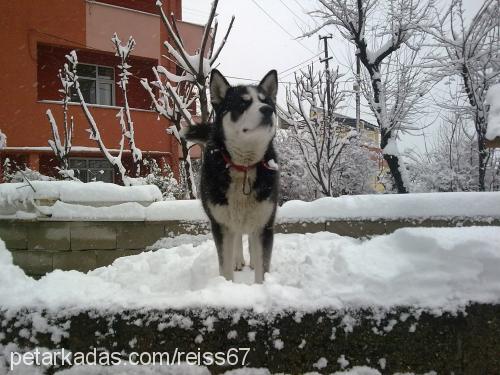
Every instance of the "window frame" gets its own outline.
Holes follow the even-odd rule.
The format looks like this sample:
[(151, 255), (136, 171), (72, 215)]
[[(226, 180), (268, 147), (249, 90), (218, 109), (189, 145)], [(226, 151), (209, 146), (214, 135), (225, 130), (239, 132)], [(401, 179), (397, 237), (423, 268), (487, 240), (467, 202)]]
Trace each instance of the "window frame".
[[(92, 177), (98, 174), (90, 171), (98, 171), (102, 170), (107, 171), (111, 171), (112, 182), (102, 181), (108, 183), (116, 183), (115, 171), (113, 167), (106, 158), (92, 157), (69, 157), (69, 165), (70, 169), (77, 171), (81, 169), (87, 171), (87, 180), (85, 181), (80, 180), (79, 176), (74, 176), (84, 183), (93, 182), (91, 177)], [(89, 161), (105, 161), (111, 165), (105, 168), (89, 168)], [(85, 161), (86, 165), (85, 168), (75, 168), (71, 166), (71, 160)]]
[[(95, 67), (95, 76), (82, 75), (78, 75), (78, 79), (91, 80), (95, 82), (95, 89), (96, 103), (87, 103), (87, 104), (113, 107), (116, 106), (116, 102), (115, 85), (116, 84), (115, 77), (115, 71), (114, 67), (110, 66), (94, 64), (84, 63), (78, 63), (78, 66), (90, 66)], [(111, 104), (102, 104), (100, 96), (99, 83), (111, 84)], [(104, 68), (111, 69), (113, 73), (113, 78), (111, 79), (99, 76), (99, 68)]]

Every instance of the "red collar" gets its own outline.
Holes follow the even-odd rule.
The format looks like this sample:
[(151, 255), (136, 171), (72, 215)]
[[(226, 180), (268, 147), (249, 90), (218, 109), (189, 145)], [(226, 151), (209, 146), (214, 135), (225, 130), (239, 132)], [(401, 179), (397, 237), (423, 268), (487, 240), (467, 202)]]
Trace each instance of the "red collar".
[(270, 170), (274, 170), (265, 160), (261, 160), (260, 162), (250, 165), (247, 166), (236, 164), (232, 161), (230, 157), (227, 153), (223, 151), (222, 154), (224, 160), (226, 164), (227, 168), (231, 167), (240, 172), (246, 172), (260, 164), (265, 168)]

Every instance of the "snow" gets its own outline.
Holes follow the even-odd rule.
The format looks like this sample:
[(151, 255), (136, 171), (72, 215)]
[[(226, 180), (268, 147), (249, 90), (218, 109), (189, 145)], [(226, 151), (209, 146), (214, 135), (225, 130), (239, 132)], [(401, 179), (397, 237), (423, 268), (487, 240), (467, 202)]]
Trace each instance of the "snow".
[[(84, 183), (77, 181), (31, 181), (30, 184), (26, 183), (5, 183), (0, 185), (0, 214), (7, 214), (18, 211), (32, 211), (38, 200), (48, 200), (52, 201), (59, 200), (59, 205), (54, 210), (58, 212), (62, 206), (69, 211), (68, 215), (73, 214), (78, 210), (78, 206), (72, 206), (71, 203), (87, 205), (102, 205), (125, 202), (138, 202), (149, 203), (162, 200), (162, 194), (156, 185), (145, 185), (124, 187), (115, 184), (99, 182)], [(123, 215), (128, 216), (127, 212), (123, 212)], [(50, 210), (49, 206), (44, 209)], [(134, 215), (134, 211), (130, 214)]]
[(320, 370), (326, 367), (328, 363), (328, 360), (326, 358), (322, 357), (317, 361), (317, 362), (313, 364), (313, 367), (318, 369)]
[(1, 129), (0, 130), (0, 150), (6, 148), (7, 146), (7, 136), (3, 133)]
[[(219, 276), (217, 257), (213, 241), (207, 240), (195, 246), (188, 244), (118, 259), (111, 265), (86, 273), (56, 270), (37, 280), (27, 277), (13, 262), (10, 254), (0, 242), (0, 306), (6, 310), (33, 306), (55, 311), (65, 308), (105, 309), (119, 311), (130, 308), (171, 308), (175, 309), (215, 307), (252, 309), (258, 313), (291, 309), (307, 312), (324, 308), (345, 309), (371, 307), (390, 310), (398, 305), (438, 312), (460, 310), (470, 302), (500, 303), (500, 227), (465, 227), (461, 228), (405, 228), (388, 235), (374, 237), (364, 241), (325, 232), (313, 234), (276, 234), (271, 272), (262, 285), (253, 284), (253, 272), (248, 269), (236, 273), (235, 282), (229, 282)], [(356, 323), (355, 319), (346, 315), (346, 329)], [(279, 337), (275, 342), (279, 346)], [(247, 248), (245, 254), (248, 262)]]
[(386, 155), (400, 156), (401, 154), (398, 147), (397, 142), (392, 136), (388, 141), (387, 145), (384, 147), (383, 152)]
[[(37, 194), (26, 184), (0, 184), (0, 213), (7, 217), (19, 217), (23, 215), (22, 211), (30, 212), (30, 207), (34, 198), (61, 199), (52, 206), (38, 207), (44, 215), (49, 215), (55, 220), (130, 220), (165, 221), (172, 220), (195, 221), (208, 221), (200, 200), (183, 200), (161, 201), (161, 194), (157, 187), (150, 185), (123, 187), (111, 184), (93, 183), (84, 184), (76, 182), (32, 182)], [(500, 217), (500, 192), (483, 192), (479, 193), (456, 192), (452, 193), (432, 193), (342, 196), (337, 198), (328, 197), (309, 202), (295, 200), (287, 202), (278, 209), (277, 222), (359, 219), (375, 220), (380, 219), (396, 219), (405, 218), (419, 220), (430, 218), (479, 218), (485, 220)], [(155, 202), (146, 207), (138, 203)], [(109, 207), (90, 207), (90, 205), (103, 206), (108, 203)]]
[(410, 194), (368, 195), (344, 196), (336, 198), (321, 198), (312, 202), (294, 201), (287, 202), (278, 210), (278, 217), (280, 221), (306, 219), (373, 219), (393, 219), (406, 218), (410, 219), (456, 217), (500, 217), (500, 192), (470, 193), (458, 192), (456, 193), (432, 193)]
[(342, 367), (340, 368), (344, 369), (348, 366), (350, 362), (345, 358), (345, 355), (341, 355), (337, 360), (337, 363)]
[(487, 130), (485, 135), (487, 139), (492, 140), (500, 136), (500, 82), (490, 87), (487, 93), (486, 98), (486, 102), (490, 105), (488, 113)]

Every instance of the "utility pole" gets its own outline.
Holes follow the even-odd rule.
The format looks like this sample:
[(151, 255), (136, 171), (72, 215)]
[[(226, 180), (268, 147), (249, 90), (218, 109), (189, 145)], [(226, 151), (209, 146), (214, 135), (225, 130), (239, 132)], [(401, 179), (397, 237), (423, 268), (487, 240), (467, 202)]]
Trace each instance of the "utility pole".
[(356, 129), (359, 133), (360, 127), (360, 90), (361, 92), (360, 85), (360, 61), (359, 56), (356, 55), (356, 84), (355, 88), (356, 94)]
[(331, 113), (330, 113), (332, 108), (331, 105), (331, 95), (330, 84), (331, 82), (329, 68), (329, 60), (333, 58), (334, 57), (329, 56), (328, 53), (328, 39), (332, 39), (332, 34), (328, 34), (330, 35), (323, 36), (319, 35), (319, 39), (324, 41), (324, 57), (322, 60), (320, 57), (320, 62), (325, 63), (326, 77), (327, 100), (327, 116), (330, 117)]

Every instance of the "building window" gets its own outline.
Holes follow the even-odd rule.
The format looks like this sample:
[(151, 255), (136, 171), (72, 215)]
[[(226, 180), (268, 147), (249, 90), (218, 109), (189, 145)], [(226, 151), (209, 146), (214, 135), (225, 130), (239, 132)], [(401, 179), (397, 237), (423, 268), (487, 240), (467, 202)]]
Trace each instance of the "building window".
[[(111, 67), (86, 64), (78, 64), (77, 69), (78, 80), (80, 84), (80, 88), (83, 96), (86, 103), (91, 104), (97, 104), (111, 106), (115, 105), (115, 97), (114, 88), (115, 84), (114, 77), (114, 69)], [(78, 96), (75, 91), (72, 96), (72, 101), (79, 102)]]
[(114, 170), (112, 165), (106, 159), (94, 158), (70, 158), (70, 168), (75, 171), (75, 177), (76, 177), (83, 182), (87, 182), (100, 181), (105, 182), (114, 183)]

